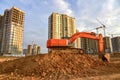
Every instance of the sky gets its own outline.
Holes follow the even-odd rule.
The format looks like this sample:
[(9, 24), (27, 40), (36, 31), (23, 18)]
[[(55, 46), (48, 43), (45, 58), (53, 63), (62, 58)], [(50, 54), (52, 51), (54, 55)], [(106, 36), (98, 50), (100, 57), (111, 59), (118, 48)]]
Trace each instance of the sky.
[[(75, 18), (76, 22), (76, 27), (80, 32), (83, 31), (95, 32), (96, 31), (95, 29), (96, 27), (100, 27), (102, 25), (95, 19), (97, 19), (103, 24), (106, 26), (106, 35), (109, 36), (111, 36), (108, 34), (120, 34), (120, 0), (0, 0), (0, 14), (4, 14), (4, 10), (12, 8), (14, 6), (15, 6), (24, 11), (25, 13), (24, 33), (23, 44), (23, 48), (27, 48), (27, 45), (35, 43), (36, 44), (40, 46), (43, 53), (46, 52), (47, 52), (46, 43), (46, 42), (48, 38), (48, 17), (54, 12), (62, 14), (67, 14), (67, 15)], [(103, 33), (103, 30), (101, 29), (100, 28), (99, 33)]]

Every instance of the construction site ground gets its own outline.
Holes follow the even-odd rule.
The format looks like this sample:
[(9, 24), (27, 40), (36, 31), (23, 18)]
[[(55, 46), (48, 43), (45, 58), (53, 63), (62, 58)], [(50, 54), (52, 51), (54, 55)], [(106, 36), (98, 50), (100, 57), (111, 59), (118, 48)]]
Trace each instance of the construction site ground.
[(112, 54), (111, 57), (110, 62), (104, 62), (99, 59), (98, 59), (97, 55), (91, 55), (75, 53), (67, 53), (55, 52), (57, 53), (41, 54), (32, 56), (22, 57), (16, 58), (18, 57), (0, 57), (0, 80), (120, 80), (120, 54)]

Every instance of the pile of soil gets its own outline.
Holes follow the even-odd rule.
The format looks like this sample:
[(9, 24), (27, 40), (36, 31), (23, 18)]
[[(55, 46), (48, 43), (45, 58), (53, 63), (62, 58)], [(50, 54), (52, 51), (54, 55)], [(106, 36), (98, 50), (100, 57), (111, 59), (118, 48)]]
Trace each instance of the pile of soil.
[(1, 63), (0, 64), (1, 68), (0, 69), (0, 74), (7, 74), (13, 76), (17, 76), (21, 77), (26, 76), (32, 76), (40, 78), (38, 79), (41, 80), (65, 80), (75, 78), (91, 76), (98, 75), (99, 73), (99, 69), (100, 69), (102, 65), (103, 67), (107, 65), (106, 63), (101, 61), (102, 60), (97, 60), (91, 57), (86, 54), (69, 53), (65, 53), (55, 52), (56, 53), (42, 54), (37, 55), (33, 56), (30, 56), (13, 60), (14, 61), (8, 61)]

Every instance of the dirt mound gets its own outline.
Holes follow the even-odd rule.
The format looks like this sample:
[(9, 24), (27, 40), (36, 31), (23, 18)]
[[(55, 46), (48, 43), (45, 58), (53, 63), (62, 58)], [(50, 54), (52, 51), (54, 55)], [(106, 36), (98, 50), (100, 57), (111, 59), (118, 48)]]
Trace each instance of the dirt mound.
[(69, 53), (59, 53), (59, 52), (57, 53), (42, 54), (34, 56), (29, 56), (24, 58), (20, 58), (13, 61), (9, 61), (1, 63), (0, 66), (1, 66), (0, 70), (0, 74), (10, 74), (16, 76), (34, 76), (39, 77), (40, 80), (52, 80), (56, 79), (58, 80), (60, 79), (65, 80), (70, 79), (76, 77), (85, 76), (89, 76), (89, 74), (97, 75), (97, 69), (101, 68), (100, 67), (100, 66), (104, 66), (106, 64), (98, 60), (96, 60), (89, 56), (85, 54)]

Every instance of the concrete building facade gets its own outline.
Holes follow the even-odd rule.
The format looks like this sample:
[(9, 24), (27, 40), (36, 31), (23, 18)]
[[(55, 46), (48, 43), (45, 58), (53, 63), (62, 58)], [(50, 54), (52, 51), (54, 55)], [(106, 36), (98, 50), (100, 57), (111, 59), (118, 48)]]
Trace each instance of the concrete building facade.
[(32, 55), (32, 45), (28, 45), (27, 51), (27, 55)]
[[(76, 46), (75, 44), (76, 48), (81, 48), (81, 38), (79, 38), (75, 40)], [(76, 33), (80, 31), (78, 30), (76, 30)]]
[(27, 55), (36, 55), (41, 53), (40, 45), (39, 47), (37, 44), (33, 44), (33, 47), (32, 45), (28, 45), (27, 51)]
[(110, 37), (107, 37), (107, 36), (103, 38), (104, 42), (104, 52), (107, 53), (111, 53), (111, 42)]
[(23, 49), (23, 55), (28, 55), (28, 52), (27, 54), (28, 50), (27, 49)]
[(76, 27), (75, 22), (75, 18), (73, 18), (65, 14), (52, 13), (49, 17), (48, 24), (48, 39), (52, 39), (50, 38), (56, 39), (67, 38), (71, 37), (75, 32), (76, 34)]
[(24, 11), (21, 10), (16, 7), (12, 7), (11, 9), (6, 9), (4, 13), (4, 17), (3, 21), (4, 19), (3, 28), (2, 43), (1, 49), (1, 53), (6, 54), (21, 54), (22, 52), (22, 43), (23, 37), (24, 23)]
[(112, 43), (113, 52), (115, 53), (120, 52), (120, 36), (118, 37), (114, 37), (111, 39)]
[(37, 54), (40, 54), (41, 50), (39, 45), (37, 48)]
[(35, 44), (33, 44), (33, 55), (36, 55), (37, 53), (37, 47), (39, 47)]
[(95, 54), (99, 52), (98, 45), (98, 40), (95, 40), (87, 38), (81, 38), (81, 42), (80, 40), (81, 44), (81, 49), (83, 49), (85, 53), (91, 54)]
[[(0, 15), (0, 51), (2, 47), (2, 42), (3, 32), (3, 27), (4, 29), (3, 25), (4, 21), (4, 16), (2, 15)], [(1, 51), (0, 54), (1, 55), (2, 55)]]

